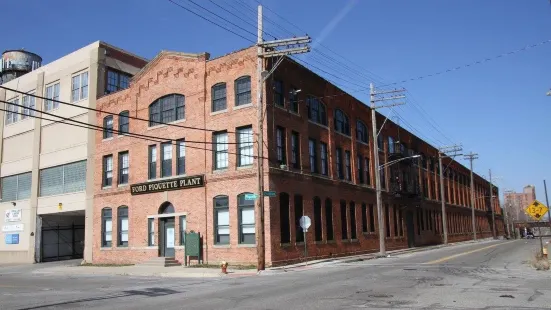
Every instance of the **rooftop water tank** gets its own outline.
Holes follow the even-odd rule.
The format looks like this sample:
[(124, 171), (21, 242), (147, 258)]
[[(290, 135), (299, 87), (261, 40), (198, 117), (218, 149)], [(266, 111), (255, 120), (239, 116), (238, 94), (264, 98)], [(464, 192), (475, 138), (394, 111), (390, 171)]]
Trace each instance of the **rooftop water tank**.
[(5, 83), (21, 76), (40, 67), (42, 62), (42, 58), (38, 55), (34, 53), (26, 51), (22, 49), (20, 50), (8, 50), (3, 52), (0, 61), (0, 84)]

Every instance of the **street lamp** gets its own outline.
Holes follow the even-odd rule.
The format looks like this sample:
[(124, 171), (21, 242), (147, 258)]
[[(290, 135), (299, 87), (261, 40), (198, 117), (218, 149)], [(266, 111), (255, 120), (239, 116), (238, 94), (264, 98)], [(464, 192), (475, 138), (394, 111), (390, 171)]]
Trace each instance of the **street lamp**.
[(379, 170), (381, 170), (383, 168), (394, 164), (407, 159), (419, 158), (421, 156), (419, 155), (415, 155), (413, 156), (407, 157), (391, 161), (379, 166)]

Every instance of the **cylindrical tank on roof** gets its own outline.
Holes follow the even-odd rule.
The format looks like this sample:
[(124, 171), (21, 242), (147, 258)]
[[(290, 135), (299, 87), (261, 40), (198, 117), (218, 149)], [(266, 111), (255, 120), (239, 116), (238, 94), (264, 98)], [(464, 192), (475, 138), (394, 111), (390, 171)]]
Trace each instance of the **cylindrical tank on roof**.
[(20, 50), (8, 50), (2, 53), (2, 57), (0, 60), (0, 84), (5, 83), (21, 76), (40, 67), (42, 62), (42, 58), (38, 55), (34, 53), (26, 51), (22, 49)]

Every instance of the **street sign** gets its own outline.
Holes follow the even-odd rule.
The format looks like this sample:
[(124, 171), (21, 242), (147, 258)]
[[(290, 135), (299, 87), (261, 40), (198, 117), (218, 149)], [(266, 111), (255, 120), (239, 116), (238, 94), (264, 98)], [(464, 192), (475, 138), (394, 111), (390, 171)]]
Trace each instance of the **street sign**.
[(309, 217), (307, 216), (302, 216), (299, 221), (300, 225), (305, 233), (306, 232), (307, 232), (309, 227), (311, 226), (311, 221)]
[(276, 192), (274, 191), (265, 191), (263, 192), (264, 196), (269, 197), (276, 197)]
[(245, 194), (245, 200), (255, 200), (258, 196), (255, 194)]
[(542, 219), (544, 215), (548, 212), (549, 209), (543, 204), (536, 200), (534, 200), (534, 202), (525, 209), (525, 212), (534, 219), (538, 221)]

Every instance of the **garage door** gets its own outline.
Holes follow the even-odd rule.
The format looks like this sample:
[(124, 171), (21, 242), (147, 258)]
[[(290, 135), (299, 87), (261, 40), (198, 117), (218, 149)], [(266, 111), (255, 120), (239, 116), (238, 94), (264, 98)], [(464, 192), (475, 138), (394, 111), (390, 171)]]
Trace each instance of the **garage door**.
[(50, 226), (43, 222), (41, 244), (41, 261), (44, 262), (53, 261), (83, 258), (84, 240), (84, 225), (54, 226)]

